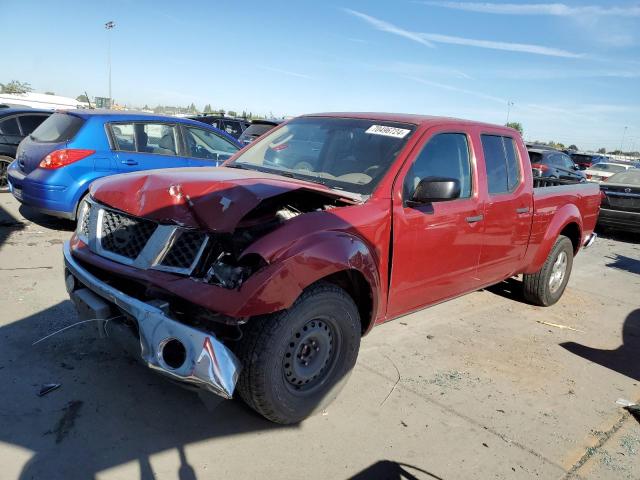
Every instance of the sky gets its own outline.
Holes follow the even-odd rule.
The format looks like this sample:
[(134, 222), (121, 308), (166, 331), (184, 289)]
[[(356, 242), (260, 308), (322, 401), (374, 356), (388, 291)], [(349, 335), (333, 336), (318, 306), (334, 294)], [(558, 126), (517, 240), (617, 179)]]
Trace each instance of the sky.
[[(507, 120), (521, 122), (527, 139), (560, 141), (584, 149), (640, 149), (640, 2), (576, 2), (554, 3), (387, 0), (321, 1), (310, 0), (184, 1), (141, 0), (71, 1), (0, 0), (0, 19), (5, 40), (0, 58), (0, 83), (16, 79), (29, 82), (36, 91), (75, 97), (87, 91), (90, 97), (108, 95), (108, 35), (111, 35), (113, 98), (119, 103), (137, 106), (209, 104), (216, 108), (279, 116), (328, 111), (382, 111), (443, 115), (502, 124)], [(103, 24), (112, 19), (117, 25), (108, 33)]]

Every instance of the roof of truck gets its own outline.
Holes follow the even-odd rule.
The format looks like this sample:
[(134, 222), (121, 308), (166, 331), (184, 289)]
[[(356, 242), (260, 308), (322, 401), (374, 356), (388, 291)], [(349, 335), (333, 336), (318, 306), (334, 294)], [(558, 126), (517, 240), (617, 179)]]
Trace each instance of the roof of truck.
[(445, 123), (454, 123), (481, 126), (511, 130), (511, 128), (500, 125), (449, 117), (413, 114), (397, 113), (371, 112), (328, 112), (324, 113), (319, 113), (304, 115), (302, 116), (323, 117), (330, 117), (353, 118), (375, 120), (390, 122), (406, 123), (417, 125), (439, 125)]

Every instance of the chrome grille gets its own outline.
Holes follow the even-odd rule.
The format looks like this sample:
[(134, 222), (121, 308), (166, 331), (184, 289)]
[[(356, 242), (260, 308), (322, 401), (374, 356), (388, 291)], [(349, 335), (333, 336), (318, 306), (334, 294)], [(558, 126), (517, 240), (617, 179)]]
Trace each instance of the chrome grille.
[(160, 224), (147, 219), (131, 216), (104, 206), (89, 198), (83, 205), (79, 214), (76, 234), (93, 252), (114, 261), (142, 269), (153, 269), (186, 275), (190, 275), (198, 263), (209, 241), (208, 235), (202, 232), (173, 225)]
[(159, 263), (161, 266), (180, 269), (190, 269), (195, 260), (199, 255), (199, 253), (204, 244), (205, 236), (203, 233), (192, 231), (183, 231), (167, 252)]
[(101, 247), (105, 250), (132, 260), (136, 259), (151, 237), (155, 230), (157, 225), (153, 222), (148, 220), (128, 216), (115, 211), (105, 209), (103, 211), (101, 229)]

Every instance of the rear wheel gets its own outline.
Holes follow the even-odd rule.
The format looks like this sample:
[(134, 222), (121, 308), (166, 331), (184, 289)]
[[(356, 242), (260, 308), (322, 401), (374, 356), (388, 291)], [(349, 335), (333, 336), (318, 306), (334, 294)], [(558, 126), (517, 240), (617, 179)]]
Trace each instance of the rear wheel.
[(356, 361), (360, 343), (361, 329), (358, 309), (349, 295), (343, 290), (331, 284), (318, 284), (305, 291), (290, 309), (271, 315), (252, 319), (246, 327), (243, 338), (237, 352), (243, 367), (237, 386), (240, 396), (249, 406), (268, 419), (281, 424), (290, 424), (299, 422), (333, 401), (344, 385)]
[(537, 273), (524, 275), (524, 293), (525, 299), (534, 304), (542, 306), (549, 306), (555, 304), (563, 294), (569, 279), (572, 267), (573, 259), (573, 245), (569, 238), (563, 235), (559, 236), (550, 252), (548, 257), (541, 269)]
[(8, 179), (8, 166), (12, 163), (14, 159), (10, 157), (6, 156), (0, 155), (0, 192), (6, 192), (9, 190)]

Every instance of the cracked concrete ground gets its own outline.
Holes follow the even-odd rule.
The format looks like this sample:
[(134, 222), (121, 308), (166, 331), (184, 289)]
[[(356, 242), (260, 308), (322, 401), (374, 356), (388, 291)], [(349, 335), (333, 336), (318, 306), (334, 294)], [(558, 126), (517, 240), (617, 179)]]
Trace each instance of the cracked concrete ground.
[[(364, 339), (358, 364), (339, 399), (324, 412), (298, 426), (285, 428), (266, 422), (238, 402), (214, 401), (178, 387), (128, 359), (104, 340), (95, 339), (92, 325), (79, 326), (32, 347), (34, 341), (77, 320), (63, 288), (61, 243), (70, 236), (71, 224), (21, 210), (10, 195), (0, 194), (0, 266), (4, 292), (0, 300), (0, 462), (3, 478), (193, 479), (224, 478), (375, 478), (508, 479), (529, 478), (640, 479), (640, 424), (615, 403), (618, 397), (640, 402), (640, 237), (620, 234), (602, 239), (577, 257), (567, 292), (558, 304), (548, 309), (529, 306), (519, 300), (518, 283), (513, 280), (380, 326)], [(44, 383), (61, 383), (61, 387), (40, 398), (37, 394)], [(573, 327), (566, 330), (540, 322)]]

